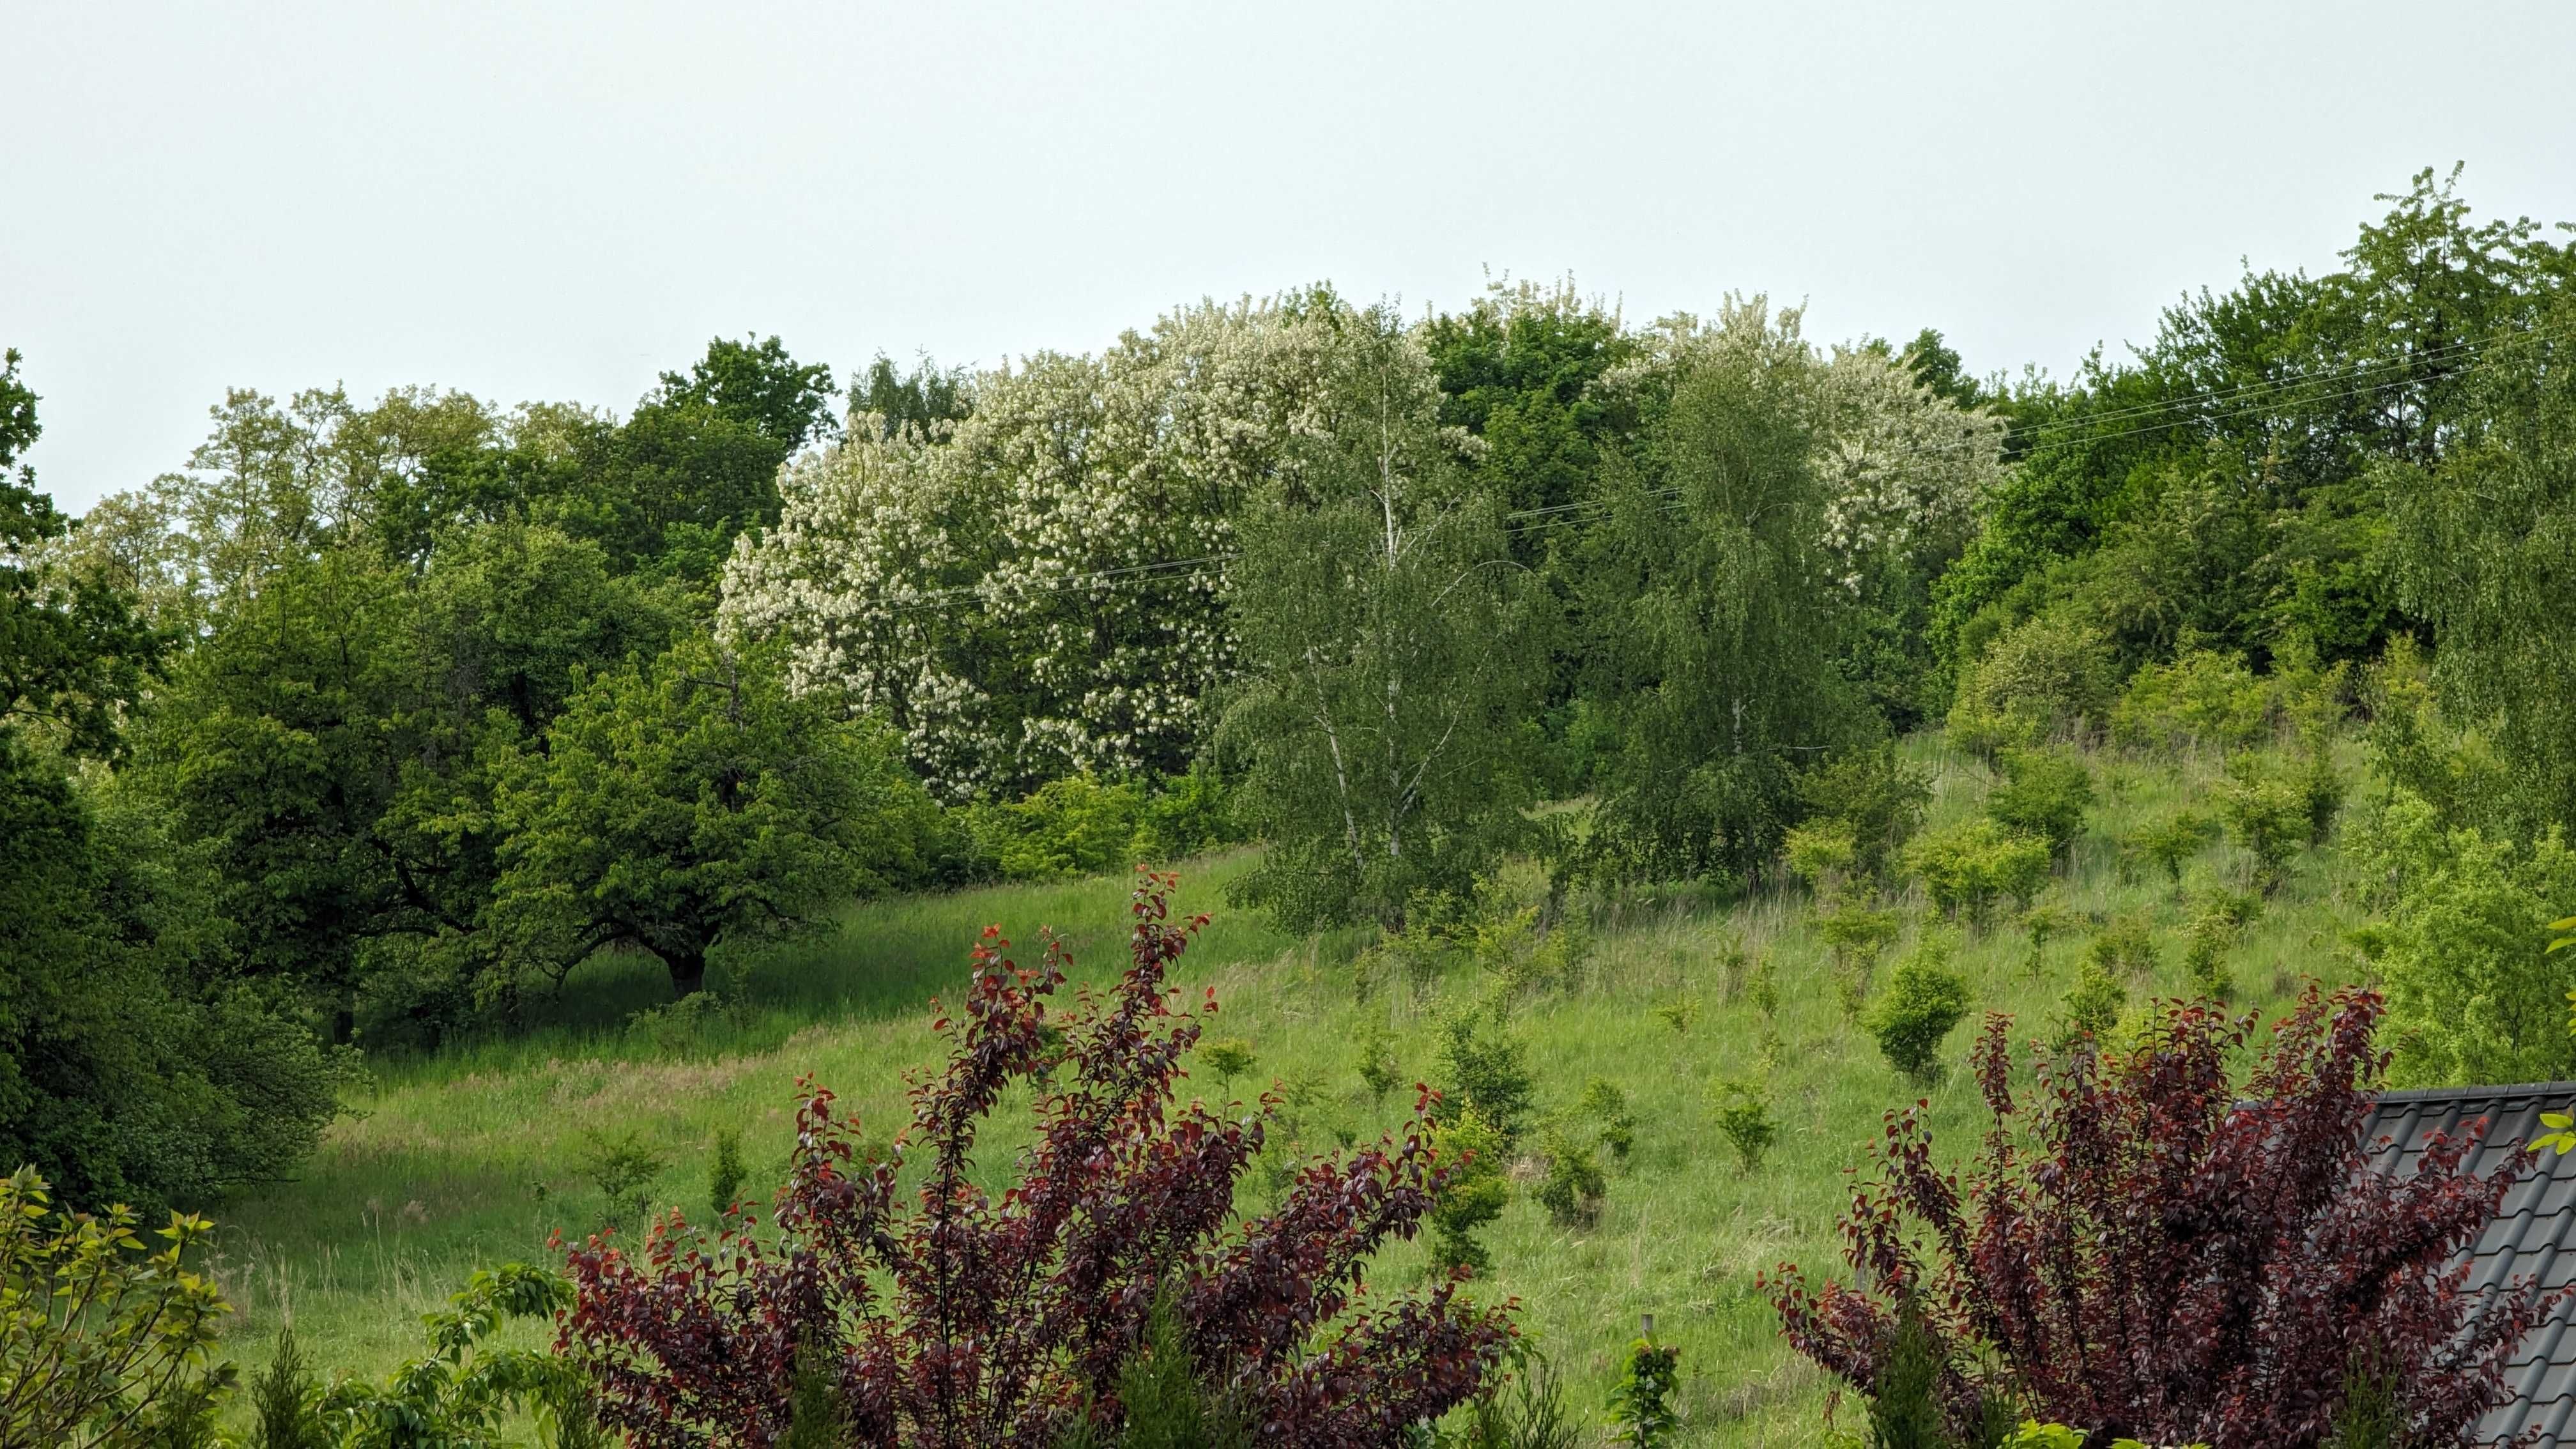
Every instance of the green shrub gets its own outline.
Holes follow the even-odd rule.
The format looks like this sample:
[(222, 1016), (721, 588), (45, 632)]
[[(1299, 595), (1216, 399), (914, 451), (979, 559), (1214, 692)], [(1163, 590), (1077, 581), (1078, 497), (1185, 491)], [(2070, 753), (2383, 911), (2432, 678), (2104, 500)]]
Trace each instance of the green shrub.
[(2542, 927), (2576, 898), (2576, 856), (2554, 832), (2529, 846), (2491, 838), (2474, 828), (2446, 828), (2422, 799), (2401, 790), (2360, 848), (2360, 860), (2368, 877), (2391, 883), (2376, 970), (2389, 1001), (2384, 1039), (2394, 1042), (2391, 1082), (2404, 1086), (2563, 1080), (2576, 1073), (2576, 1047), (2567, 1033), (2566, 956), (2549, 951)]
[(722, 1221), (725, 1215), (740, 1199), (740, 1193), (748, 1173), (740, 1151), (741, 1135), (737, 1129), (721, 1128), (715, 1134), (713, 1152), (708, 1169), (708, 1189), (711, 1220)]
[(2086, 734), (2106, 717), (2112, 686), (2111, 659), (2098, 633), (2069, 619), (2045, 614), (2022, 623), (2000, 637), (1962, 679), (1947, 723), (1951, 742), (1988, 758), (2004, 748), (2033, 746), (2057, 737)]
[(1120, 1364), (1116, 1395), (1125, 1420), (1114, 1441), (1117, 1449), (1252, 1449), (1256, 1427), (1250, 1415), (1225, 1392), (1202, 1381), (1180, 1322), (1166, 1295), (1150, 1312), (1145, 1339)]
[(1711, 1085), (1712, 1112), (1719, 1131), (1735, 1151), (1742, 1171), (1749, 1172), (1757, 1168), (1766, 1152), (1776, 1142), (1777, 1128), (1770, 1112), (1767, 1094), (1758, 1085), (1738, 1079), (1723, 1079)]
[(1651, 1007), (1651, 1014), (1668, 1026), (1678, 1035), (1686, 1035), (1698, 1019), (1700, 1008), (1699, 1000), (1696, 996), (1681, 995)]
[(1875, 909), (1847, 900), (1828, 911), (1817, 912), (1812, 918), (1812, 926), (1831, 951), (1834, 982), (1847, 1016), (1855, 1016), (1871, 991), (1877, 959), (1901, 932), (1901, 917), (1893, 909)]
[(2046, 948), (2050, 940), (2069, 934), (2081, 919), (2072, 911), (2057, 904), (2043, 903), (2030, 906), (2020, 913), (2019, 922), (2025, 932), (2028, 944), (2026, 971), (2033, 976), (2040, 975)]
[(2331, 834), (2346, 795), (2346, 783), (2334, 763), (2330, 749), (2321, 743), (2304, 753), (2293, 783), (2306, 816), (2308, 845), (2323, 845)]
[(2096, 799), (2091, 775), (2081, 758), (2071, 750), (2060, 748), (2005, 750), (2000, 757), (2005, 780), (1988, 795), (1987, 813), (2008, 830), (2046, 840), (2054, 857), (2064, 861), (2083, 829), (2084, 815)]
[(622, 1225), (640, 1220), (649, 1213), (649, 1188), (670, 1165), (667, 1157), (644, 1144), (640, 1130), (630, 1130), (613, 1138), (598, 1131), (587, 1132), (579, 1166), (582, 1174), (590, 1180), (603, 1201), (602, 1217), (606, 1223)]
[(1443, 1099), (1434, 1108), (1435, 1117), (1449, 1121), (1471, 1112), (1497, 1134), (1506, 1148), (1516, 1141), (1534, 1100), (1534, 1085), (1523, 1046), (1491, 1012), (1473, 1009), (1453, 1014), (1442, 1022), (1440, 1059), (1443, 1069)]
[(249, 1394), (253, 1432), (248, 1449), (335, 1449), (318, 1415), (319, 1387), (291, 1325), (281, 1326), (269, 1366), (252, 1380)]
[(1253, 1044), (1244, 1038), (1219, 1038), (1200, 1041), (1196, 1049), (1199, 1060), (1218, 1078), (1220, 1095), (1230, 1095), (1232, 1080), (1251, 1071), (1258, 1061)]
[(1931, 772), (1903, 761), (1892, 742), (1841, 754), (1801, 778), (1798, 791), (1815, 822), (1847, 826), (1853, 845), (1853, 867), (1859, 872), (1881, 880), (1887, 878), (1899, 854), (1919, 828), (1932, 798)]
[(2308, 842), (2312, 822), (2307, 801), (2296, 784), (2264, 768), (2257, 758), (2249, 754), (2230, 759), (2227, 780), (2220, 788), (2220, 809), (2230, 834), (2240, 846), (2254, 856), (2258, 866), (2258, 880), (2268, 895), (2286, 880), (2287, 868)]
[(2087, 951), (2088, 963), (2112, 974), (2144, 978), (2150, 976), (2158, 963), (2158, 951), (2151, 920), (2142, 913), (2124, 913), (2114, 917), (2097, 932)]
[(1382, 1105), (1387, 1095), (1403, 1083), (1405, 1075), (1396, 1054), (1393, 1038), (1382, 1022), (1373, 1019), (1363, 1027), (1358, 1044), (1359, 1062), (1358, 1073), (1374, 1105)]
[(1956, 1449), (1945, 1423), (1941, 1402), (1942, 1379), (1947, 1366), (1914, 1298), (1901, 1299), (1895, 1328), (1869, 1386), (1867, 1409), (1869, 1449)]
[(2184, 865), (2217, 839), (2219, 824), (2200, 811), (2184, 807), (2139, 830), (2127, 842), (2127, 852), (2156, 866), (2177, 894), (2181, 892)]
[(1066, 879), (1128, 869), (1138, 864), (1138, 833), (1145, 820), (1146, 802), (1143, 790), (1133, 783), (1106, 785), (1085, 774), (1053, 780), (1018, 802), (970, 809), (968, 827), (1003, 878), (1013, 880)]
[(432, 1353), (394, 1369), (380, 1384), (344, 1376), (321, 1396), (320, 1415), (350, 1446), (492, 1444), (503, 1424), (527, 1414), (547, 1423), (558, 1449), (606, 1449), (610, 1441), (596, 1423), (588, 1385), (570, 1359), (541, 1349), (494, 1347), (488, 1339), (511, 1321), (545, 1322), (573, 1307), (572, 1283), (555, 1272), (511, 1262), (494, 1271), (475, 1270), (464, 1289), (450, 1296), (448, 1311), (423, 1316)]
[(1625, 1160), (1634, 1148), (1635, 1122), (1626, 1094), (1610, 1080), (1595, 1076), (1588, 1081), (1576, 1109), (1578, 1116), (1598, 1124), (1600, 1140), (1617, 1159)]
[(1533, 1195), (1559, 1227), (1589, 1226), (1597, 1221), (1600, 1203), (1606, 1192), (1606, 1179), (1589, 1144), (1561, 1125), (1551, 1125), (1540, 1134), (1540, 1152), (1545, 1162), (1545, 1172)]
[(1939, 1055), (1942, 1041), (1970, 1010), (1967, 982), (1948, 966), (1950, 945), (1943, 936), (1928, 934), (1892, 975), (1885, 992), (1872, 1004), (1863, 1022), (1893, 1068), (1921, 1086), (1935, 1085), (1946, 1072)]
[(1904, 857), (1909, 870), (1921, 881), (1936, 906), (1954, 918), (1981, 929), (1998, 899), (2008, 896), (2025, 903), (2037, 894), (2050, 876), (2051, 852), (2045, 839), (2013, 833), (1992, 819), (1976, 818), (1921, 836), (1908, 847)]
[(1433, 1230), (1430, 1254), (1434, 1267), (1443, 1270), (1462, 1266), (1479, 1271), (1491, 1270), (1491, 1257), (1475, 1233), (1500, 1216), (1510, 1197), (1510, 1185), (1504, 1168), (1508, 1150), (1504, 1136), (1474, 1111), (1465, 1109), (1434, 1129), (1432, 1145), (1440, 1160), (1462, 1164), (1443, 1186), (1430, 1213)]
[(1812, 891), (1822, 898), (1836, 895), (1855, 866), (1856, 858), (1853, 829), (1849, 821), (1826, 819), (1790, 831), (1784, 842), (1784, 856), (1789, 869), (1807, 883)]
[(2239, 749), (2258, 742), (2267, 727), (2272, 692), (2254, 678), (2239, 656), (2191, 649), (2168, 664), (2148, 663), (2137, 672), (2109, 714), (2110, 733), (2115, 741), (2126, 746), (2181, 752), (2200, 748)]
[(219, 1321), (229, 1310), (211, 1281), (186, 1267), (212, 1233), (212, 1223), (176, 1212), (158, 1234), (167, 1245), (155, 1252), (136, 1233), (136, 1214), (121, 1204), (100, 1214), (53, 1211), (49, 1185), (29, 1167), (0, 1181), (0, 1444), (33, 1446), (58, 1444), (143, 1445), (207, 1442), (205, 1431), (214, 1403), (232, 1387), (233, 1370), (212, 1362)]
[(2188, 927), (2184, 956), (2185, 971), (2197, 995), (2213, 1000), (2228, 1001), (2233, 995), (2232, 981), (2226, 965), (2226, 957), (2240, 931), (2239, 923), (2231, 914), (2220, 910), (2208, 910), (2196, 916)]
[(2071, 1046), (2088, 1039), (2096, 1043), (2107, 1042), (2128, 1003), (2127, 993), (2119, 978), (2096, 961), (2088, 961), (2064, 999), (2058, 1037), (2061, 1047)]
[(1146, 799), (1131, 848), (1145, 862), (1166, 864), (1248, 839), (1235, 816), (1232, 790), (1214, 775), (1200, 769), (1166, 781), (1163, 788)]
[(1673, 1401), (1678, 1391), (1678, 1348), (1655, 1345), (1643, 1337), (1633, 1342), (1621, 1376), (1610, 1397), (1611, 1419), (1618, 1432), (1616, 1441), (1633, 1449), (1656, 1449), (1670, 1442), (1681, 1421)]

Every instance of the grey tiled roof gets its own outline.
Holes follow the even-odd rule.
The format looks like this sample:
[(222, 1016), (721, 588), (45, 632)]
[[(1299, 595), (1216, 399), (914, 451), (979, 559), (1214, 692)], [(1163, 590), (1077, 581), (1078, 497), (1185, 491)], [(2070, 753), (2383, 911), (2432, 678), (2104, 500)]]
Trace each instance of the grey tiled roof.
[[(2576, 1082), (2387, 1092), (2380, 1096), (2368, 1135), (2375, 1155), (2400, 1172), (2411, 1170), (2432, 1133), (2458, 1137), (2483, 1116), (2489, 1125), (2468, 1165), (2483, 1176), (2528, 1139), (2546, 1130), (2537, 1120), (2542, 1111), (2567, 1111), (2576, 1100)], [(2534, 1277), (2547, 1289), (2576, 1281), (2576, 1155), (2542, 1151), (2530, 1174), (2515, 1185), (2472, 1248), (2468, 1291), (2481, 1292), (2522, 1276)], [(2514, 1397), (2485, 1416), (2478, 1437), (2492, 1443), (2536, 1426), (2543, 1446), (2576, 1443), (2576, 1332), (2569, 1331), (2576, 1302), (2562, 1302), (2516, 1351), (2505, 1383)]]

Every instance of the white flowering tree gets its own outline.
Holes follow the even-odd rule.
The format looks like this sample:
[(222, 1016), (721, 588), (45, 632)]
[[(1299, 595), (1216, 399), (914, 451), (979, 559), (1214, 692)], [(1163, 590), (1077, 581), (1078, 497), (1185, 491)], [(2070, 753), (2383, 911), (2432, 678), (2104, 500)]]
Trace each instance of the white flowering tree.
[(974, 379), (972, 415), (936, 436), (866, 425), (786, 470), (781, 525), (739, 544), (725, 576), (722, 622), (731, 632), (786, 640), (799, 690), (835, 690), (894, 721), (931, 785), (948, 799), (1010, 794), (1078, 769), (1112, 776), (1182, 769), (1202, 739), (1207, 699), (1238, 667), (1225, 604), (1236, 516), (1255, 489), (1294, 489), (1295, 440), (1319, 429), (1320, 372), (1351, 314), (1321, 290), (1278, 299), (1180, 309), (1094, 358), (1045, 353)]
[(1819, 409), (1819, 471), (1827, 487), (1823, 534), (1844, 587), (1858, 593), (1875, 565), (1932, 570), (1956, 555), (1974, 531), (1977, 506), (2003, 477), (2002, 454), (2008, 423), (1985, 409), (1966, 409), (1920, 383), (1901, 358), (1881, 345), (1837, 348), (1815, 375)]

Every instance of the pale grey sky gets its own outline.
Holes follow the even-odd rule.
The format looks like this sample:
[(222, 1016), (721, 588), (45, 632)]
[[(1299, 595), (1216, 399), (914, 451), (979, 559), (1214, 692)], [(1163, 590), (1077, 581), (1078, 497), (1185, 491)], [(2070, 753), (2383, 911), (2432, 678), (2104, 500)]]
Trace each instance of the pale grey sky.
[(2483, 212), (2576, 219), (2576, 4), (1559, 4), (889, 4), (63, 3), (5, 0), (0, 29), (0, 343), (24, 350), (47, 434), (32, 456), (42, 483), (73, 509), (183, 462), (225, 386), (447, 384), (498, 400), (567, 399), (624, 407), (713, 336), (757, 330), (846, 373), (877, 350), (977, 364), (1043, 347), (1090, 350), (1176, 301), (1332, 279), (1351, 295), (1456, 305), (1494, 271), (1576, 278), (1642, 318), (1751, 290), (1808, 303), (1811, 336), (1945, 329), (1978, 371), (2035, 361), (2062, 373), (2094, 342), (2139, 338), (2183, 288), (2231, 282), (2239, 262), (2320, 269), (2415, 168), (2468, 161), (2464, 190)]

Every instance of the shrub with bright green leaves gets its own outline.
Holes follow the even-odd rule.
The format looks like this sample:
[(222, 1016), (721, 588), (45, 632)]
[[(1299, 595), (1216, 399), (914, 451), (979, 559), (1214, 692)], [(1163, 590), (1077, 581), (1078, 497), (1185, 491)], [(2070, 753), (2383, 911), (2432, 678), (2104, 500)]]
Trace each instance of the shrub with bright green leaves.
[(2087, 734), (2106, 717), (2113, 687), (2111, 658), (2098, 632), (2058, 615), (2042, 614), (2007, 631), (1963, 677), (1947, 721), (1950, 742), (1988, 758), (2004, 748), (2035, 746), (2054, 738)]
[(2153, 865), (2164, 875), (2177, 895), (2182, 889), (2184, 866), (2218, 838), (2219, 823), (2197, 810), (2183, 807), (2142, 828), (2126, 841), (2126, 852)]
[(232, 1387), (233, 1369), (212, 1362), (220, 1321), (230, 1310), (211, 1281), (188, 1268), (187, 1261), (213, 1231), (206, 1219), (176, 1213), (155, 1234), (166, 1245), (154, 1250), (137, 1231), (134, 1211), (119, 1205), (100, 1215), (53, 1210), (49, 1185), (30, 1168), (0, 1181), (0, 1445), (149, 1445), (211, 1441), (209, 1421), (217, 1400)]
[(2036, 896), (2051, 874), (2051, 851), (2045, 839), (2013, 832), (1992, 819), (1974, 818), (1919, 837), (1905, 851), (1906, 868), (1921, 881), (1934, 904), (1954, 919), (1982, 928), (1998, 900), (2007, 896), (2024, 903)]
[(1516, 1141), (1534, 1102), (1534, 1080), (1528, 1067), (1523, 1043), (1509, 1031), (1497, 1012), (1471, 1008), (1449, 1016), (1441, 1024), (1442, 1100), (1434, 1106), (1434, 1117), (1445, 1122), (1471, 1112), (1498, 1134), (1506, 1147)]
[(1433, 1128), (1431, 1145), (1440, 1162), (1459, 1164), (1437, 1195), (1430, 1216), (1433, 1230), (1429, 1253), (1434, 1266), (1443, 1270), (1460, 1267), (1481, 1271), (1491, 1270), (1491, 1255), (1475, 1234), (1500, 1216), (1511, 1195), (1505, 1167), (1509, 1149), (1501, 1133), (1470, 1109)]
[(1811, 814), (1811, 825), (1831, 824), (1847, 828), (1853, 844), (1853, 865), (1859, 872), (1877, 879), (1886, 878), (1904, 847), (1919, 829), (1932, 798), (1931, 772), (1905, 761), (1890, 742), (1872, 748), (1853, 750), (1836, 756), (1799, 779), (1799, 796)]
[(1791, 831), (1784, 841), (1784, 857), (1790, 871), (1804, 880), (1819, 897), (1835, 895), (1854, 868), (1856, 857), (1853, 829), (1849, 821), (1821, 820)]
[(345, 1377), (320, 1396), (317, 1416), (343, 1446), (462, 1445), (493, 1442), (503, 1425), (523, 1414), (537, 1418), (544, 1440), (562, 1449), (606, 1449), (612, 1439), (595, 1422), (589, 1385), (571, 1359), (541, 1350), (494, 1347), (487, 1340), (510, 1321), (548, 1322), (575, 1303), (572, 1284), (557, 1273), (513, 1262), (494, 1271), (477, 1270), (443, 1313), (425, 1315), (432, 1355), (394, 1370), (381, 1384)]
[(1217, 1078), (1221, 1095), (1231, 1093), (1233, 1080), (1251, 1071), (1258, 1061), (1253, 1044), (1244, 1038), (1219, 1038), (1202, 1041), (1197, 1048), (1198, 1058)]
[(2106, 1042), (2128, 1004), (2127, 991), (2117, 976), (2097, 961), (2088, 961), (2065, 997), (2059, 1021), (2059, 1046), (2071, 1046), (2087, 1040), (2097, 1043)]
[(2209, 999), (2224, 1002), (2231, 998), (2234, 988), (2226, 964), (2226, 957), (2241, 929), (2233, 916), (2223, 911), (2210, 910), (2195, 916), (2187, 931), (2184, 958), (2185, 970), (2196, 994)]
[(583, 1175), (589, 1178), (602, 1199), (602, 1222), (608, 1225), (630, 1225), (648, 1215), (650, 1187), (669, 1166), (669, 1158), (645, 1142), (639, 1128), (613, 1136), (597, 1129), (586, 1134), (579, 1165)]
[(2219, 790), (2221, 816), (2236, 843), (2256, 858), (2259, 880), (2267, 894), (2285, 882), (2288, 868), (2310, 840), (2311, 818), (2307, 799), (2296, 783), (2266, 769), (2253, 755), (2239, 755), (2229, 762), (2228, 777)]
[(717, 1131), (708, 1170), (708, 1197), (711, 1221), (722, 1221), (727, 1213), (739, 1200), (742, 1187), (749, 1174), (741, 1154), (741, 1135), (738, 1129), (722, 1128)]
[(2026, 965), (2029, 974), (2035, 976), (2040, 973), (2048, 943), (2071, 932), (2081, 919), (2066, 907), (2051, 902), (2031, 905), (2020, 913), (2019, 922), (2026, 935), (2028, 946)]
[(1383, 1023), (1373, 1019), (1363, 1027), (1358, 1043), (1358, 1073), (1374, 1104), (1381, 1104), (1389, 1093), (1404, 1083), (1405, 1074), (1396, 1053), (1394, 1039)]
[(1863, 1022), (1892, 1067), (1920, 1086), (1936, 1085), (1946, 1073), (1939, 1052), (1943, 1041), (1970, 1009), (1967, 982), (1949, 966), (1950, 945), (1945, 937), (1929, 933), (1892, 975), (1885, 992), (1871, 1004)]
[(2158, 963), (2158, 949), (2151, 921), (2145, 914), (2132, 912), (2115, 916), (2098, 931), (2087, 950), (2088, 962), (2111, 974), (2141, 977), (2150, 976)]
[(1252, 1449), (1258, 1427), (1252, 1415), (1221, 1387), (1207, 1382), (1200, 1375), (1182, 1324), (1172, 1309), (1168, 1292), (1150, 1311), (1145, 1339), (1121, 1363), (1117, 1380), (1117, 1398), (1125, 1423), (1115, 1431), (1101, 1429), (1088, 1414), (1079, 1418), (1073, 1431), (1059, 1441), (1056, 1449)]
[(2054, 857), (2063, 861), (2082, 832), (2085, 813), (2096, 800), (2092, 778), (2083, 760), (2072, 751), (2061, 747), (2005, 750), (1999, 757), (2005, 780), (1988, 795), (1986, 812), (2007, 829), (2046, 840)]
[(968, 807), (963, 817), (989, 870), (1007, 880), (1045, 881), (1124, 872), (1139, 865), (1160, 865), (1243, 838), (1233, 821), (1231, 792), (1213, 775), (1193, 771), (1152, 792), (1138, 782), (1107, 783), (1080, 773), (1052, 780), (1018, 802)]
[(1901, 932), (1901, 918), (1896, 910), (1872, 908), (1854, 900), (1845, 900), (1830, 910), (1818, 911), (1811, 916), (1811, 926), (1831, 950), (1833, 977), (1847, 1015), (1856, 1015), (1871, 988), (1877, 959)]
[(2447, 828), (2425, 801), (2401, 790), (2359, 848), (2360, 862), (2371, 878), (2392, 882), (2376, 966), (2388, 1000), (2387, 1038), (2395, 1044), (2390, 1081), (2403, 1086), (2563, 1080), (2576, 1073), (2576, 1046), (2567, 1032), (2567, 957), (2549, 952), (2538, 926), (2576, 896), (2576, 854), (2554, 833), (2529, 846), (2488, 837), (2474, 828)]
[(2110, 736), (2120, 745), (2179, 753), (2202, 748), (2229, 750), (2251, 746), (2263, 736), (2269, 720), (2271, 690), (2252, 676), (2240, 656), (2196, 649), (2184, 652), (2170, 663), (2150, 663), (2139, 669), (2109, 713)]
[(1741, 1171), (1749, 1172), (1757, 1168), (1768, 1149), (1777, 1141), (1777, 1127), (1770, 1112), (1768, 1094), (1757, 1084), (1739, 1079), (1722, 1079), (1710, 1085), (1713, 1118), (1720, 1133), (1736, 1153)]
[(1655, 1345), (1643, 1337), (1633, 1342), (1622, 1376), (1613, 1389), (1610, 1402), (1611, 1419), (1616, 1429), (1616, 1442), (1634, 1449), (1656, 1449), (1670, 1442), (1681, 1421), (1674, 1400), (1678, 1392), (1678, 1348)]
[(1595, 1076), (1588, 1081), (1576, 1109), (1577, 1115), (1598, 1125), (1600, 1140), (1617, 1159), (1625, 1160), (1633, 1150), (1635, 1139), (1635, 1121), (1626, 1094), (1615, 1084), (1604, 1078)]
[(1055, 880), (1122, 871), (1143, 863), (1136, 847), (1146, 805), (1144, 791), (1134, 783), (1105, 784), (1087, 775), (1073, 775), (1048, 782), (1019, 802), (971, 808), (966, 815), (968, 827), (1000, 876), (1010, 880)]
[(1589, 1226), (1598, 1221), (1599, 1206), (1606, 1193), (1606, 1178), (1595, 1157), (1591, 1144), (1560, 1124), (1552, 1124), (1540, 1133), (1540, 1154), (1546, 1165), (1544, 1175), (1532, 1194), (1558, 1227)]

